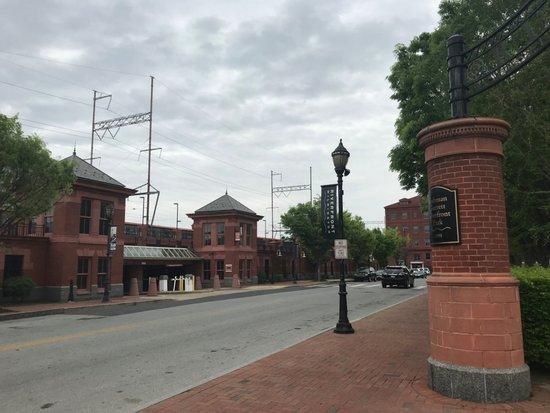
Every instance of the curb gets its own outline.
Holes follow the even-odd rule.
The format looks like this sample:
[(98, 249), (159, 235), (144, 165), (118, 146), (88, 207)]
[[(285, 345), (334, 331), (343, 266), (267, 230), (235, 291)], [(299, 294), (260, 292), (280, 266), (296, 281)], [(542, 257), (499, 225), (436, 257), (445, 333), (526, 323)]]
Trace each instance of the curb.
[(70, 307), (57, 308), (51, 309), (34, 311), (22, 312), (16, 312), (5, 314), (0, 314), (0, 322), (5, 321), (28, 318), (44, 316), (49, 315), (55, 315), (68, 313), (72, 310), (78, 310), (86, 308), (100, 308), (116, 306), (121, 306), (125, 305), (130, 306), (136, 306), (140, 304), (166, 301), (170, 300), (165, 298), (163, 299), (158, 299), (143, 301), (124, 302), (120, 303), (105, 304), (101, 304), (94, 306)]

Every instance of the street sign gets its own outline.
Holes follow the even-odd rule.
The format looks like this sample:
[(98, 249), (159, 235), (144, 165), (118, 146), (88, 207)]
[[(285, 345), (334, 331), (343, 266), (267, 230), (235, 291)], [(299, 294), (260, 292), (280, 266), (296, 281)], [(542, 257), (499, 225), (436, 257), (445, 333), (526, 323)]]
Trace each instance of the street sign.
[(117, 237), (117, 227), (115, 226), (111, 226), (110, 229), (109, 248), (109, 252), (114, 252), (116, 251)]
[(321, 201), (322, 215), (323, 233), (326, 239), (333, 239), (336, 237), (337, 203), (337, 185), (333, 184), (329, 185), (321, 185)]
[(458, 191), (441, 186), (435, 186), (430, 189), (429, 201), (430, 203), (430, 212), (431, 226), (430, 239), (431, 245), (446, 244), (456, 244), (460, 243), (459, 230), (457, 192)]
[(334, 245), (335, 259), (348, 259), (347, 239), (337, 239), (334, 241)]

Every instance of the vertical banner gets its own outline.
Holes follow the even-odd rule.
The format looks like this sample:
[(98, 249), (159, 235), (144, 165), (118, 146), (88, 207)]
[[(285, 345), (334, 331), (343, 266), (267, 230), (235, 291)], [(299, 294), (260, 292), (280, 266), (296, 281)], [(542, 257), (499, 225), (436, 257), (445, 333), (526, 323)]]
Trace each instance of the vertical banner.
[(114, 252), (116, 251), (117, 241), (117, 227), (115, 226), (111, 226), (110, 228), (109, 247), (109, 252)]
[(322, 214), (323, 234), (328, 239), (336, 239), (337, 230), (337, 184), (332, 184), (330, 185), (321, 185), (321, 208)]

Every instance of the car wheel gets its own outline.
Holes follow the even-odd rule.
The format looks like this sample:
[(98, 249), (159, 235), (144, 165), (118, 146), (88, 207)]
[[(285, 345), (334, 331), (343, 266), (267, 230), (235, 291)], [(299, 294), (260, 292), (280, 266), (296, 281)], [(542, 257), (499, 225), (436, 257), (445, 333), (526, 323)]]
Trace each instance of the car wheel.
[(382, 283), (382, 287), (385, 288), (388, 286), (384, 283)]
[(411, 288), (415, 288), (414, 287), (415, 280), (413, 279), (411, 283)]

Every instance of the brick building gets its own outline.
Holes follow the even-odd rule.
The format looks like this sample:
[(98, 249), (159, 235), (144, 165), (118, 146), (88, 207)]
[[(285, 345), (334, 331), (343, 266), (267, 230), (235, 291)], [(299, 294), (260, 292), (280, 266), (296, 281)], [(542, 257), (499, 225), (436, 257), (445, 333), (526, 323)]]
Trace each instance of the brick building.
[(257, 236), (257, 222), (263, 218), (226, 193), (217, 199), (191, 213), (187, 214), (194, 221), (192, 227), (194, 252), (203, 259), (202, 276), (203, 283), (207, 286), (211, 286), (214, 274), (218, 276), (222, 286), (232, 286), (232, 277), (237, 277), (245, 283), (257, 283), (258, 277)]
[[(69, 159), (74, 165), (74, 171), (77, 178), (71, 194), (65, 196), (53, 206), (51, 210), (25, 223), (9, 229), (1, 238), (4, 248), (0, 249), (0, 287), (5, 278), (24, 275), (32, 278), (38, 286), (34, 289), (32, 299), (59, 301), (67, 300), (70, 280), (74, 281), (77, 295), (81, 298), (93, 298), (103, 293), (103, 288), (107, 275), (107, 262), (106, 249), (109, 227), (105, 215), (106, 207), (111, 204), (114, 208), (112, 225), (117, 226), (117, 233), (123, 233), (126, 198), (135, 192), (83, 160), (74, 153)], [(122, 286), (123, 248), (117, 248), (112, 258), (111, 283), (113, 296), (121, 296), (123, 290)]]
[(410, 198), (405, 198), (401, 199), (396, 203), (385, 206), (385, 220), (387, 228), (393, 228), (397, 229), (400, 235), (408, 238), (408, 243), (402, 250), (399, 258), (405, 265), (410, 266), (411, 262), (416, 263), (421, 263), (425, 266), (431, 269), (430, 225), (428, 212), (423, 212), (421, 208), (421, 196), (417, 196)]

